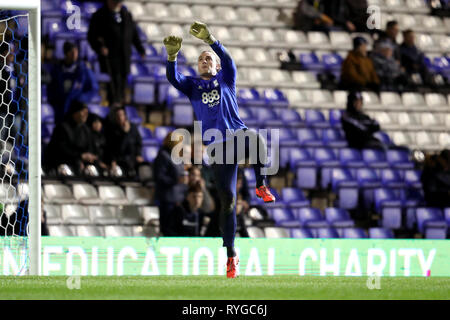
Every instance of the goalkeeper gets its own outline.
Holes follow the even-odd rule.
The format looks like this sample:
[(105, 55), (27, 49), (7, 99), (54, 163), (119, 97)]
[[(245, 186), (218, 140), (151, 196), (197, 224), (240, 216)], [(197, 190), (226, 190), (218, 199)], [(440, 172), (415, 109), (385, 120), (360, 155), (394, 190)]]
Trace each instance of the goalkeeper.
[[(212, 51), (203, 51), (198, 58), (198, 69), (199, 77), (186, 77), (177, 71), (177, 54), (181, 48), (182, 38), (174, 36), (165, 37), (164, 42), (168, 56), (166, 74), (170, 83), (189, 98), (193, 107), (197, 120), (202, 122), (202, 134), (209, 129), (218, 129), (224, 138), (227, 131), (233, 133), (234, 144), (234, 150), (227, 151), (225, 141), (214, 141), (214, 146), (223, 148), (223, 159), (226, 159), (226, 152), (233, 152), (236, 156), (236, 132), (249, 130), (239, 117), (236, 93), (236, 65), (229, 54), (222, 44), (213, 37), (205, 23), (195, 22), (190, 26), (190, 34), (210, 45)], [(227, 278), (236, 278), (236, 266), (239, 260), (234, 249), (234, 242), (236, 230), (236, 187), (238, 163), (239, 159), (235, 156), (232, 164), (219, 164), (215, 163), (211, 165), (214, 174), (214, 178), (221, 203), (220, 216), (220, 228), (223, 239), (223, 246), (227, 248)], [(274, 202), (275, 198), (265, 184), (265, 176), (260, 172), (264, 165), (257, 158), (257, 163), (253, 165), (257, 182), (256, 195), (266, 202)], [(258, 142), (255, 146), (264, 148), (263, 155), (267, 155), (265, 144), (256, 132), (248, 131), (245, 136), (255, 135)], [(245, 154), (249, 154), (249, 141), (245, 140)]]

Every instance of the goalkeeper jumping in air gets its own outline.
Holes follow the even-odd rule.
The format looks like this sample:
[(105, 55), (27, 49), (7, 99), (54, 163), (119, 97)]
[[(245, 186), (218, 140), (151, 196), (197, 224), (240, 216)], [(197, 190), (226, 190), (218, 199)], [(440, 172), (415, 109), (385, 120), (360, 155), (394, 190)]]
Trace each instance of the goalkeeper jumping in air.
[[(177, 54), (181, 48), (182, 38), (174, 36), (165, 37), (164, 42), (168, 56), (166, 74), (170, 83), (189, 98), (194, 110), (197, 119), (202, 125), (202, 134), (209, 129), (215, 129), (221, 132), (222, 136), (228, 138), (226, 132), (231, 132), (235, 143), (232, 151), (226, 141), (214, 141), (215, 148), (223, 148), (223, 159), (227, 159), (226, 152), (234, 152), (234, 160), (231, 164), (227, 163), (221, 164), (215, 163), (211, 165), (214, 174), (214, 178), (221, 202), (220, 219), (220, 228), (223, 239), (223, 246), (227, 248), (227, 278), (236, 278), (236, 266), (239, 261), (234, 249), (234, 242), (236, 230), (236, 187), (238, 163), (239, 159), (235, 154), (243, 154), (236, 151), (236, 133), (244, 131), (247, 137), (253, 136), (258, 143), (250, 145), (251, 139), (245, 139), (245, 146), (237, 146), (239, 148), (244, 148), (247, 156), (250, 152), (250, 147), (256, 147), (259, 155), (259, 148), (263, 148), (261, 153), (267, 157), (267, 150), (265, 144), (257, 133), (249, 130), (239, 117), (236, 93), (236, 66), (230, 55), (221, 43), (214, 38), (206, 24), (199, 22), (194, 22), (190, 28), (190, 34), (203, 41), (210, 46), (213, 51), (203, 51), (198, 58), (198, 69), (199, 77), (186, 77), (177, 71)], [(266, 202), (274, 202), (275, 198), (265, 184), (265, 178), (260, 170), (265, 166), (257, 156), (256, 163), (253, 165), (257, 182), (256, 195)]]

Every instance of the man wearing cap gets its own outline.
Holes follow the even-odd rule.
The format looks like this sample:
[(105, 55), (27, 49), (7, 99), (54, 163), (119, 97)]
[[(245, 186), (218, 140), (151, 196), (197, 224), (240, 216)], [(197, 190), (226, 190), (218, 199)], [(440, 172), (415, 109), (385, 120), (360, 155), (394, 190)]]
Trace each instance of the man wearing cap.
[(341, 89), (348, 90), (365, 90), (369, 89), (374, 90), (378, 90), (379, 88), (380, 81), (375, 71), (375, 69), (371, 60), (367, 54), (367, 40), (362, 37), (355, 37), (353, 40), (353, 50), (349, 52), (342, 65), (341, 78)]
[(84, 63), (78, 59), (78, 49), (75, 44), (67, 41), (63, 44), (64, 58), (51, 69), (51, 80), (48, 86), (48, 99), (54, 110), (55, 118), (55, 122), (59, 123), (63, 121), (64, 116), (68, 111), (72, 101), (77, 100), (84, 103), (89, 103), (94, 96), (98, 94), (99, 86), (92, 71), (86, 67)]
[(62, 164), (68, 164), (77, 174), (81, 173), (86, 164), (92, 164), (98, 159), (93, 153), (93, 148), (90, 130), (86, 124), (89, 112), (87, 106), (83, 103), (77, 100), (73, 100), (64, 121), (56, 126), (53, 132), (51, 139), (47, 148), (44, 152), (45, 157), (44, 166), (47, 169), (55, 169)]
[(394, 46), (388, 41), (383, 41), (377, 43), (374, 51), (370, 55), (377, 74), (381, 82), (381, 90), (401, 90), (407, 83), (407, 78), (401, 67), (399, 63), (393, 56)]
[(363, 98), (360, 92), (356, 91), (351, 91), (348, 96), (346, 109), (341, 118), (342, 127), (345, 133), (346, 139), (350, 148), (360, 149), (367, 148), (381, 148), (385, 149), (386, 147), (382, 142), (373, 136), (374, 133), (380, 130), (380, 126), (376, 120), (372, 119), (367, 115), (363, 113)]

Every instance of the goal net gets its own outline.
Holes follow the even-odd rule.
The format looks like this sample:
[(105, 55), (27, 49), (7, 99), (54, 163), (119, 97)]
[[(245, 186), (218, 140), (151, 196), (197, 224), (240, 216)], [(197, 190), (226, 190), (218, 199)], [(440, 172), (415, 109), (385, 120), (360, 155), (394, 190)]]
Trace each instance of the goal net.
[[(38, 274), (31, 262), (34, 258), (32, 252), (40, 244), (32, 241), (41, 237), (35, 233), (41, 231), (36, 226), (36, 210), (41, 206), (36, 202), (40, 197), (40, 187), (39, 172), (35, 169), (41, 165), (38, 157), (30, 157), (30, 151), (36, 154), (41, 149), (35, 143), (41, 140), (36, 135), (36, 127), (40, 125), (35, 114), (30, 115), (30, 110), (37, 111), (39, 94), (30, 95), (31, 90), (37, 90), (40, 86), (35, 83), (31, 87), (30, 82), (39, 79), (36, 75), (36, 63), (39, 63), (36, 51), (30, 56), (31, 49), (36, 50), (36, 42), (30, 47), (30, 14), (26, 11), (18, 11), (4, 10), (0, 0), (0, 275), (15, 275)], [(34, 172), (30, 172), (30, 164), (34, 160)], [(30, 142), (34, 143), (34, 150), (30, 150)], [(40, 259), (38, 254), (35, 262), (39, 265)], [(30, 201), (33, 197), (32, 207)], [(33, 126), (29, 125), (34, 120)], [(34, 139), (30, 139), (34, 134)]]

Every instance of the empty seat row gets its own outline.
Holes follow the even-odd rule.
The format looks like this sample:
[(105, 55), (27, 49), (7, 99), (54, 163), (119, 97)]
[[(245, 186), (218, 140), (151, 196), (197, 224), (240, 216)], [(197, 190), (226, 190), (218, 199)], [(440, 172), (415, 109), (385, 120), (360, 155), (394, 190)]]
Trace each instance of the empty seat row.
[(392, 230), (384, 228), (369, 228), (368, 232), (360, 228), (351, 227), (342, 229), (341, 235), (334, 227), (314, 228), (294, 228), (272, 227), (267, 227), (263, 229), (256, 227), (247, 227), (250, 238), (295, 238), (299, 239), (316, 238), (349, 238), (356, 239), (361, 238), (384, 239), (395, 238)]
[(140, 237), (145, 236), (144, 232), (144, 228), (141, 226), (119, 226), (115, 225), (105, 226), (85, 225), (73, 226), (66, 226), (52, 225), (48, 227), (49, 231), (49, 235), (55, 237), (68, 237), (72, 236), (85, 237), (130, 237), (135, 236)]
[(151, 203), (152, 199), (152, 192), (149, 188), (143, 187), (126, 187), (124, 191), (121, 187), (110, 185), (99, 186), (98, 189), (93, 185), (85, 183), (73, 184), (72, 188), (67, 185), (61, 184), (55, 184), (44, 184), (43, 188), (44, 194), (44, 199), (46, 203), (52, 203), (67, 204), (71, 203), (92, 204), (129, 205), (127, 204), (138, 205), (147, 205)]
[(63, 224), (68, 225), (90, 225), (141, 225), (151, 220), (159, 220), (159, 211), (157, 207), (146, 207), (133, 205), (123, 206), (89, 205), (68, 204), (58, 205), (45, 203), (44, 206), (48, 225), (59, 225)]
[[(368, 111), (395, 111), (400, 112), (404, 111), (425, 112), (450, 112), (450, 105), (446, 96), (436, 93), (427, 93), (423, 95), (419, 93), (407, 92), (400, 94), (393, 92), (381, 92), (379, 96), (375, 93), (371, 92), (362, 92), (364, 109)], [(322, 90), (309, 90), (287, 89), (280, 89), (287, 98), (292, 108), (303, 108), (307, 107), (325, 109), (344, 108), (346, 105), (348, 92), (339, 90), (334, 91)]]

